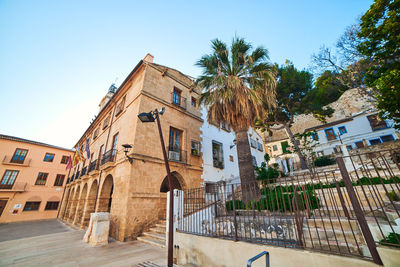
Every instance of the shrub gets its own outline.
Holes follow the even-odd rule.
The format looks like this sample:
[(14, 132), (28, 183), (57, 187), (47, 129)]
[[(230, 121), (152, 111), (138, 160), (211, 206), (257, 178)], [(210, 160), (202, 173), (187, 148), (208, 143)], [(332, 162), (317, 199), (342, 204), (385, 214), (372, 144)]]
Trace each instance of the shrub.
[(259, 180), (263, 181), (264, 184), (273, 183), (275, 183), (280, 173), (275, 165), (272, 166), (274, 167), (267, 167), (265, 162), (262, 162), (261, 166), (255, 168), (256, 174), (256, 179)]
[(383, 243), (387, 245), (393, 244), (394, 245), (400, 245), (400, 241), (399, 243), (400, 238), (400, 234), (394, 233), (393, 232), (391, 233), (386, 237), (384, 239), (380, 240), (380, 243)]
[(392, 190), (393, 191), (389, 192), (386, 194), (391, 201), (399, 201), (399, 198), (397, 194)]
[(336, 163), (335, 159), (330, 156), (321, 156), (314, 159), (314, 163), (316, 167), (320, 167), (325, 166), (332, 165)]

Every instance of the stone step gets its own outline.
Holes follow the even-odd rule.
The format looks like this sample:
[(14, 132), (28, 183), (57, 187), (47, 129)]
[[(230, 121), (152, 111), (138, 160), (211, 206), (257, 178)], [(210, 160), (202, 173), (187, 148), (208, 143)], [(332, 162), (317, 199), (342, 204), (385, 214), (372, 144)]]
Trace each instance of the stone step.
[(312, 248), (325, 251), (331, 251), (343, 253), (358, 254), (358, 255), (363, 254), (364, 254), (363, 244), (358, 244), (359, 247), (355, 244), (337, 241), (317, 240), (306, 240), (305, 243), (305, 247), (308, 248)]
[[(331, 219), (327, 217), (323, 218), (317, 218), (311, 218), (304, 220), (304, 224), (306, 228), (311, 228), (334, 229), (342, 229), (346, 231), (351, 231), (351, 230), (355, 231), (359, 231), (359, 228), (357, 220), (347, 220), (347, 218), (331, 218)], [(308, 223), (308, 227), (307, 226)]]
[(352, 231), (343, 231), (340, 229), (328, 229), (324, 230), (323, 228), (312, 228), (304, 227), (303, 230), (303, 235), (306, 240), (308, 239), (312, 239), (313, 241), (318, 242), (318, 240), (325, 240), (342, 242), (346, 242), (354, 244), (356, 243), (361, 244), (365, 244), (364, 238), (363, 237), (360, 231), (356, 230)]
[(139, 236), (141, 237), (137, 237), (137, 241), (138, 240), (145, 243), (152, 245), (157, 246), (161, 248), (165, 248), (166, 247), (165, 243), (166, 242), (159, 239), (148, 236)]
[(165, 229), (166, 228), (166, 224), (164, 223), (158, 223), (157, 222), (156, 227), (164, 228)]
[(151, 230), (149, 231), (163, 234), (167, 233), (166, 232), (166, 228), (164, 227), (154, 227), (149, 229)]
[(158, 233), (154, 232), (144, 232), (143, 234), (144, 236), (148, 236), (153, 238), (161, 240), (165, 242), (166, 238), (165, 233), (163, 234)]

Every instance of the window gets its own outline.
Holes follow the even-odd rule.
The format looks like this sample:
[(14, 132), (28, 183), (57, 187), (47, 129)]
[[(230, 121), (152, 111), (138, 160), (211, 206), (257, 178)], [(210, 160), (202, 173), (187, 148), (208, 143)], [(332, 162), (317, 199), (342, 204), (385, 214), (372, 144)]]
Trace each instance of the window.
[(51, 153), (46, 153), (44, 159), (45, 162), (53, 162), (53, 161), (55, 154)]
[(205, 193), (214, 194), (212, 193), (217, 193), (217, 184), (215, 183), (205, 183)]
[(312, 138), (314, 141), (318, 141), (319, 139), (318, 133), (317, 132), (313, 132), (315, 133), (312, 133)]
[(93, 141), (96, 137), (97, 139), (98, 133), (98, 129), (99, 131), (98, 127), (97, 130), (96, 128), (93, 134)]
[(220, 124), (220, 128), (223, 130), (224, 130), (228, 132), (230, 132), (230, 128), (228, 123), (224, 122)]
[(23, 164), (28, 151), (29, 150), (17, 148), (11, 160), (12, 163), (18, 163)]
[(48, 173), (45, 173), (39, 172), (37, 179), (35, 183), (35, 185), (45, 185), (48, 175)]
[(110, 115), (108, 116), (107, 116), (103, 123), (103, 125), (102, 129), (104, 130), (109, 124), (110, 119)]
[(119, 103), (116, 108), (115, 115), (116, 116), (117, 116), (123, 111), (125, 103), (125, 96)]
[(103, 146), (102, 144), (99, 150), (98, 160), (100, 161), (100, 160), (103, 155), (104, 144)]
[(176, 88), (174, 88), (173, 93), (172, 103), (179, 106), (181, 105), (181, 93), (182, 91)]
[(348, 151), (352, 150), (353, 149), (352, 145), (347, 145), (346, 147)]
[(37, 211), (39, 208), (41, 202), (40, 201), (36, 201), (34, 202), (26, 202), (26, 203), (24, 207), (23, 211)]
[(263, 147), (262, 143), (258, 142), (257, 143), (257, 149), (262, 152), (263, 151)]
[(114, 156), (116, 152), (117, 145), (119, 133), (117, 133), (113, 136), (112, 155)]
[(216, 141), (212, 141), (212, 145), (213, 161), (213, 166), (217, 168), (223, 169), (224, 168), (223, 155), (223, 144)]
[(69, 159), (69, 156), (64, 156), (66, 155), (62, 156), (61, 163), (62, 164), (67, 164)]
[(63, 184), (63, 180), (64, 182), (65, 175), (59, 174), (57, 174), (56, 179), (54, 185), (55, 186), (62, 186)]
[(273, 151), (277, 151), (278, 149), (277, 145), (273, 145)]
[(18, 170), (6, 170), (4, 174), (0, 183), (0, 189), (11, 189), (19, 172)]
[(257, 167), (257, 160), (255, 156), (252, 156), (252, 161), (253, 167)]
[(169, 138), (169, 151), (180, 151), (182, 143), (182, 131), (172, 127), (170, 127)]
[(249, 137), (250, 141), (250, 144), (252, 148), (257, 148), (257, 143), (254, 139), (250, 138)]
[(381, 140), (379, 139), (371, 139), (373, 140), (369, 140), (370, 144), (370, 145), (374, 145), (382, 143), (381, 142)]
[(336, 140), (336, 136), (333, 130), (333, 128), (328, 128), (330, 129), (326, 129), (324, 130), (328, 141), (335, 140)]
[(318, 157), (320, 157), (324, 155), (323, 151), (318, 151), (317, 154)]
[(191, 141), (191, 154), (195, 156), (200, 156), (200, 142), (196, 141)]
[(356, 148), (363, 148), (364, 147), (364, 143), (361, 141), (357, 141), (359, 142), (355, 142)]
[(289, 151), (287, 150), (289, 146), (288, 141), (283, 141), (285, 142), (281, 142), (281, 145), (283, 153), (289, 153)]
[(57, 210), (58, 208), (59, 202), (57, 201), (49, 201), (46, 203), (45, 210)]
[(191, 106), (196, 107), (197, 100), (195, 99), (197, 98), (192, 97), (191, 100)]
[(347, 131), (345, 127), (346, 126), (342, 126), (338, 127), (338, 128), (340, 135), (347, 133)]
[(387, 124), (386, 123), (378, 114), (373, 114), (375, 115), (371, 115), (367, 116), (367, 118), (369, 121), (371, 127), (373, 131), (374, 131), (387, 128)]
[(383, 142), (387, 142), (395, 140), (394, 139), (392, 135), (387, 135), (385, 136), (381, 136), (382, 143)]

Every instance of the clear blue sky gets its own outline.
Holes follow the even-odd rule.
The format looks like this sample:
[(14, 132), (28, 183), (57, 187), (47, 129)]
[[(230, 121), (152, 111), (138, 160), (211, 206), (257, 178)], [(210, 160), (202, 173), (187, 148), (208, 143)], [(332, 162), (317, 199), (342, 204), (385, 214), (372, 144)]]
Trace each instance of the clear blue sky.
[(309, 67), (311, 55), (323, 44), (332, 45), (348, 26), (354, 23), (372, 4), (372, 0), (348, 0), (236, 1), (39, 1), (0, 0), (0, 133), (26, 138), (71, 148), (89, 125), (90, 121), (98, 111), (98, 104), (110, 85), (118, 78), (116, 85), (120, 84), (138, 62), (148, 52), (154, 55), (156, 63), (169, 66), (195, 77), (201, 72), (194, 64), (203, 54), (210, 52), (210, 40), (217, 37), (229, 43), (235, 34), (245, 38), (255, 46), (262, 45), (269, 50), (271, 61), (281, 64), (288, 58), (300, 69)]

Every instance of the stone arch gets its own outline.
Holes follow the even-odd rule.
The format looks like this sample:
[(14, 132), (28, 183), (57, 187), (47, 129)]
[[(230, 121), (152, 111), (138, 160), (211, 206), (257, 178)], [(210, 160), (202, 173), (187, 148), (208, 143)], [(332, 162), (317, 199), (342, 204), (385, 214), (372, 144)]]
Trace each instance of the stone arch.
[(79, 198), (77, 202), (76, 215), (74, 220), (74, 224), (79, 224), (81, 223), (85, 205), (87, 195), (87, 191), (88, 187), (87, 183), (85, 183), (80, 193)]
[[(174, 171), (171, 174), (172, 177), (173, 189), (176, 189), (183, 190), (185, 187), (186, 186), (183, 178), (178, 172)], [(160, 187), (160, 191), (161, 193), (165, 193), (169, 191), (169, 187), (168, 178), (169, 177), (165, 176), (162, 182)]]
[(98, 184), (97, 180), (94, 180), (91, 185), (87, 196), (86, 203), (84, 210), (84, 212), (81, 225), (83, 226), (81, 227), (86, 227), (89, 225), (90, 219), (90, 214), (95, 212), (95, 207), (96, 199), (98, 191)]
[(68, 220), (69, 216), (71, 212), (72, 205), (73, 199), (75, 192), (75, 188), (70, 188), (70, 193), (68, 199), (68, 201), (66, 209), (64, 216), (64, 220)]
[(100, 195), (98, 201), (98, 207), (97, 211), (100, 212), (111, 212), (112, 196), (114, 188), (113, 177), (110, 173), (109, 175), (107, 175), (102, 185)]
[(69, 221), (72, 222), (73, 222), (76, 214), (76, 210), (79, 198), (80, 192), (80, 186), (78, 185), (75, 189), (74, 197), (73, 197), (71, 205), (71, 209), (69, 217)]

